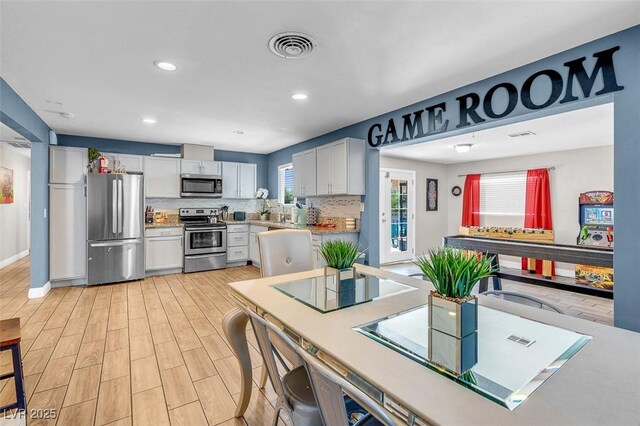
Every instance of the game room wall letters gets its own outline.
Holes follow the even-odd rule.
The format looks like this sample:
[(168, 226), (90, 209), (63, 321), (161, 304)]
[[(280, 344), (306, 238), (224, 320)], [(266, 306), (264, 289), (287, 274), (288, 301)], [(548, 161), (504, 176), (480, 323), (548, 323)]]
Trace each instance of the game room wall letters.
[[(563, 63), (566, 68), (565, 80), (560, 72), (552, 69), (544, 69), (530, 75), (522, 84), (519, 91), (515, 84), (504, 82), (492, 86), (481, 99), (479, 94), (472, 92), (456, 97), (458, 116), (456, 128), (462, 128), (487, 121), (480, 113), (490, 119), (498, 119), (506, 117), (514, 111), (519, 101), (527, 110), (538, 110), (546, 108), (557, 102), (562, 104), (578, 100), (579, 86), (585, 99), (590, 97), (598, 76), (602, 75), (602, 87), (593, 94), (597, 96), (621, 90), (625, 87), (617, 83), (613, 55), (621, 48), (617, 46), (592, 54), (596, 60), (590, 74), (584, 67), (585, 56)], [(393, 118), (389, 119), (384, 129), (382, 123), (375, 123), (368, 130), (368, 144), (372, 147), (417, 139), (444, 132), (448, 129), (451, 120), (447, 117), (447, 102), (441, 102), (402, 116), (401, 124), (397, 125)], [(532, 99), (532, 88), (536, 82), (545, 79), (550, 83), (550, 91), (546, 100), (537, 102)], [(507, 103), (501, 111), (496, 111), (492, 102), (497, 91), (507, 92)]]

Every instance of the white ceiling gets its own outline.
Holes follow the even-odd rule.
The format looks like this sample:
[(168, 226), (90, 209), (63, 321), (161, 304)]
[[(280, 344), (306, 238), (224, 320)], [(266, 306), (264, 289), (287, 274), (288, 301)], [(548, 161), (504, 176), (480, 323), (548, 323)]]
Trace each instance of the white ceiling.
[[(0, 74), (56, 132), (149, 142), (212, 144), (221, 149), (267, 153), (525, 64), (640, 23), (640, 1), (498, 1), (478, 2), (456, 1), (392, 1), (54, 1), (0, 1)], [(266, 49), (270, 36), (283, 31), (304, 31), (316, 39), (319, 48), (306, 59), (286, 60), (275, 56)], [(174, 62), (181, 68), (175, 73), (162, 72), (151, 65), (157, 58)], [(309, 100), (295, 103), (290, 96), (299, 90), (309, 94)], [(143, 116), (154, 116), (159, 122), (151, 126), (140, 123)], [(75, 119), (63, 119), (55, 111), (76, 113)]]
[[(614, 128), (612, 103), (602, 105), (489, 129), (478, 132), (451, 137), (413, 145), (382, 150), (380, 155), (446, 164), (453, 164), (569, 150), (593, 147), (613, 144)], [(457, 153), (453, 147), (458, 144), (474, 144), (468, 153)], [(531, 131), (536, 135), (513, 137), (507, 135)]]

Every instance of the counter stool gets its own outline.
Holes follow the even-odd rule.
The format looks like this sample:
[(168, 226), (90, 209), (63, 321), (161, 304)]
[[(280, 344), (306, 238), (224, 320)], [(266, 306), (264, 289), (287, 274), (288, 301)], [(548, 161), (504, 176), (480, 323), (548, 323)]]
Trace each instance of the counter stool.
[(19, 410), (26, 410), (26, 400), (24, 390), (23, 382), (22, 363), (20, 349), (21, 334), (20, 333), (20, 320), (19, 317), (0, 321), (0, 352), (11, 349), (13, 365), (13, 371), (9, 373), (0, 376), (0, 380), (4, 380), (13, 377), (15, 385), (16, 402), (2, 407), (0, 407), (0, 414), (4, 414), (5, 412), (16, 408)]

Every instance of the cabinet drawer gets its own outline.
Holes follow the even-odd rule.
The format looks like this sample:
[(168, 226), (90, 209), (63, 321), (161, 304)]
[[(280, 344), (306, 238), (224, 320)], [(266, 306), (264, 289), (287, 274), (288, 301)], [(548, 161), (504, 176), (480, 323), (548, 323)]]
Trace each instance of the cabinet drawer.
[(242, 247), (228, 247), (227, 252), (227, 262), (230, 262), (246, 260), (248, 259), (248, 249), (247, 245)]
[(245, 232), (243, 233), (228, 233), (227, 236), (227, 247), (247, 246), (249, 241), (248, 235), (249, 234)]
[(247, 224), (228, 224), (227, 227), (227, 233), (229, 233), (248, 232), (248, 229), (249, 225)]
[(249, 231), (252, 233), (257, 233), (264, 232), (268, 231), (268, 227), (264, 226), (255, 225), (251, 225)]
[(159, 228), (149, 228), (145, 229), (145, 236), (148, 237), (181, 236), (183, 235), (183, 227), (161, 227)]

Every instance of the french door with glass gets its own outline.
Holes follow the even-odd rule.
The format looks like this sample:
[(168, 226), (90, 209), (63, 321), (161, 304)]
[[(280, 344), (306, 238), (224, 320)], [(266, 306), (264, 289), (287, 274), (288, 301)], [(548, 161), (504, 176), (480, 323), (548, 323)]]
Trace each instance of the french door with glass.
[(415, 217), (415, 172), (406, 170), (381, 169), (380, 186), (380, 262), (384, 264), (412, 260), (414, 255)]

